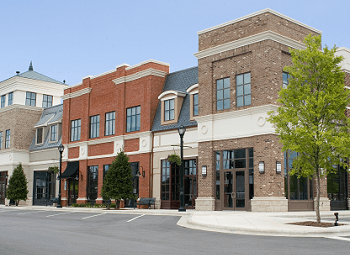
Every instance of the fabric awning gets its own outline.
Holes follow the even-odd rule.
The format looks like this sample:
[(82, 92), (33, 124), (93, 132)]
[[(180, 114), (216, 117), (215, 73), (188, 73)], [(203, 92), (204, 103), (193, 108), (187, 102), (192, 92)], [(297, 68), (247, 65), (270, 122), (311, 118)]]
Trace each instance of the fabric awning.
[(73, 162), (68, 162), (67, 167), (63, 173), (61, 174), (61, 178), (66, 178), (75, 177), (77, 172), (79, 169), (79, 161), (75, 161)]

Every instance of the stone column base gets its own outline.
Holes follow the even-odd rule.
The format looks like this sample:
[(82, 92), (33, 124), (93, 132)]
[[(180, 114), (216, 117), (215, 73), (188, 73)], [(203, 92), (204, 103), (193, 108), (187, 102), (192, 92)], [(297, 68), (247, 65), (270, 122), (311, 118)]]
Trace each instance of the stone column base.
[(254, 197), (251, 201), (251, 211), (254, 212), (287, 212), (288, 210), (288, 200), (284, 197)]
[(197, 197), (195, 201), (195, 210), (200, 211), (214, 211), (215, 209), (215, 201), (214, 197)]
[[(320, 197), (320, 211), (330, 211), (330, 200), (326, 197)], [(314, 200), (314, 210), (316, 210), (316, 197)]]

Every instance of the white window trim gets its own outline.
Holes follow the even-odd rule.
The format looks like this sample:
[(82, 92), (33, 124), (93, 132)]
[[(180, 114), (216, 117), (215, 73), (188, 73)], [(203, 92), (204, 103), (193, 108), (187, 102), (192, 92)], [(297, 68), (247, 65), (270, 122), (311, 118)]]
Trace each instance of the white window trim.
[[(44, 142), (44, 134), (45, 130), (44, 127), (40, 127), (36, 129), (35, 142), (36, 145), (42, 145)], [(42, 142), (41, 143), (37, 143), (38, 134), (38, 130), (41, 129), (42, 129)]]

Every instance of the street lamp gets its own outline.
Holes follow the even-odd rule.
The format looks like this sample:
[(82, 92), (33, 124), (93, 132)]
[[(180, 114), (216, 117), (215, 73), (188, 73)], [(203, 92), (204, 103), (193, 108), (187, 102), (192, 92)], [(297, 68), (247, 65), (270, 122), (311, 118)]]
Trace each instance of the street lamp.
[(59, 170), (59, 190), (58, 199), (57, 208), (62, 208), (61, 201), (61, 175), (62, 159), (62, 154), (64, 150), (64, 147), (61, 143), (58, 147), (59, 153), (60, 153)]
[(186, 211), (185, 207), (184, 206), (184, 176), (183, 157), (183, 137), (185, 133), (186, 129), (183, 125), (178, 128), (178, 132), (180, 136), (180, 150), (181, 160), (180, 179), (180, 208), (178, 209), (179, 213), (180, 211), (182, 212)]

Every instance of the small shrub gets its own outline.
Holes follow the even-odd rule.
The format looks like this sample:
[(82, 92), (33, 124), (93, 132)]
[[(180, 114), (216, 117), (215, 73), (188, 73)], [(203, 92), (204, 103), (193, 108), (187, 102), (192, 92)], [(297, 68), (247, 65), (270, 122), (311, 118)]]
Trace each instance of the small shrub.
[(103, 208), (109, 207), (108, 206), (108, 204), (104, 203), (100, 206)]
[(92, 206), (95, 208), (100, 208), (101, 206), (101, 205), (96, 203)]
[(86, 207), (86, 204), (79, 204), (79, 207)]
[(115, 203), (111, 203), (110, 206), (112, 208), (116, 208), (116, 204)]
[(80, 206), (76, 203), (74, 203), (70, 206), (73, 207), (77, 207)]

